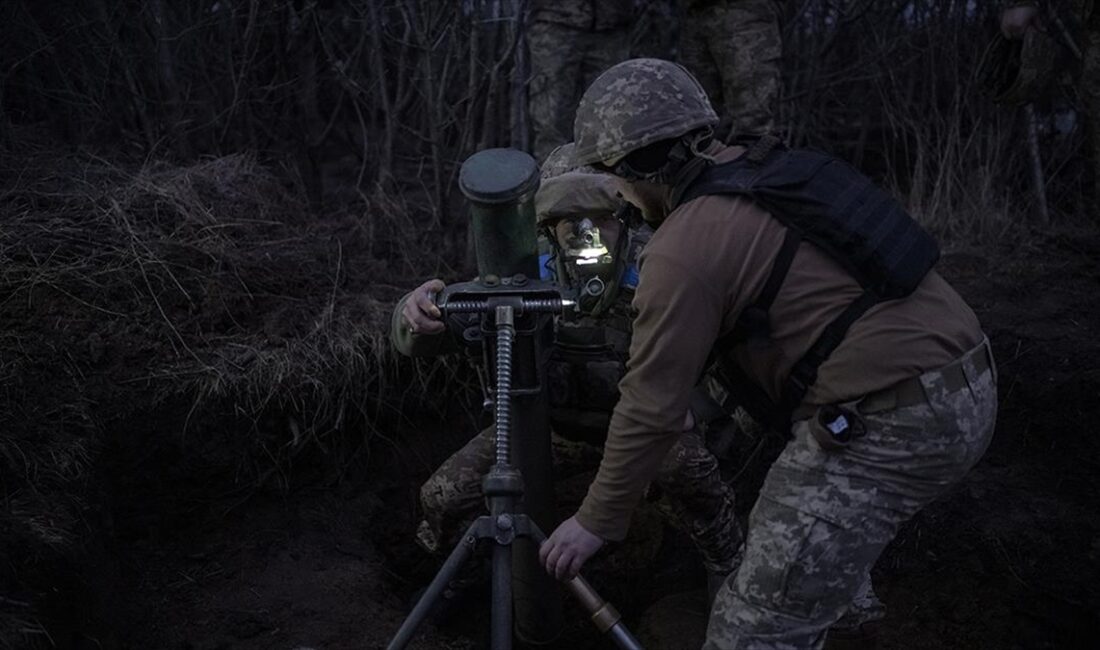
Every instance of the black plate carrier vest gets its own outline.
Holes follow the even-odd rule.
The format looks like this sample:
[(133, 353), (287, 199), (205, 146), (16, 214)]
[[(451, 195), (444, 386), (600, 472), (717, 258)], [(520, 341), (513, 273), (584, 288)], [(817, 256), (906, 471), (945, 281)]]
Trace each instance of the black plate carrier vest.
[[(877, 302), (905, 297), (912, 293), (940, 257), (937, 243), (904, 209), (898, 201), (844, 161), (819, 152), (787, 149), (769, 135), (754, 143), (746, 153), (731, 162), (709, 166), (683, 190), (677, 206), (707, 194), (739, 195), (751, 199), (788, 227), (785, 239), (758, 299), (742, 313), (733, 331), (719, 339), (716, 346), (723, 376), (737, 389), (742, 406), (760, 421), (784, 433), (790, 428), (790, 417), (816, 379), (818, 368), (839, 345), (852, 324)], [(862, 285), (864, 292), (824, 329), (823, 333), (793, 367), (777, 403), (724, 358), (732, 346), (751, 337), (765, 337), (769, 334), (768, 312), (789, 269), (801, 241), (810, 241), (842, 266)]]

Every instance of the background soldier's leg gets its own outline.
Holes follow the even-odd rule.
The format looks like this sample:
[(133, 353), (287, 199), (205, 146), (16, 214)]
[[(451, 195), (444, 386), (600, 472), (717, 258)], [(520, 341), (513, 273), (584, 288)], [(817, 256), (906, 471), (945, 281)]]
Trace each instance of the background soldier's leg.
[(628, 59), (630, 55), (630, 28), (622, 28), (617, 30), (584, 34), (583, 41), (585, 45), (579, 85), (576, 92), (576, 101), (596, 78), (606, 70), (616, 64)]
[[(721, 80), (725, 114), (721, 117), (731, 123), (733, 136), (760, 135), (774, 130), (780, 87), (780, 60), (782, 53), (781, 33), (777, 15), (772, 0), (740, 0), (731, 3), (716, 12), (715, 19), (706, 26), (709, 45), (715, 59)], [(727, 133), (719, 132), (719, 137), (726, 137)]]
[(540, 164), (555, 147), (573, 140), (572, 129), (574, 112), (579, 98), (576, 93), (579, 86), (583, 49), (579, 46), (578, 39), (582, 34), (577, 30), (563, 26), (544, 22), (531, 23), (528, 34), (532, 77), (529, 89), (529, 111), (534, 135), (533, 154)]
[(698, 430), (683, 433), (666, 457), (657, 479), (658, 486), (665, 495), (673, 512), (700, 552), (705, 567), (711, 574), (726, 575), (735, 569), (743, 539), (734, 511), (734, 494), (732, 488), (722, 480), (717, 459), (706, 447)]
[(495, 459), (493, 444), (495, 428), (489, 427), (481, 432), (445, 461), (427, 480), (420, 488), (420, 501), (424, 515), (416, 534), (416, 542), (430, 553), (445, 553), (451, 548), (475, 517), (486, 512), (482, 492), (482, 479), (491, 467)]
[(817, 648), (822, 646), (827, 628), (838, 620), (852, 602), (872, 565), (904, 521), (959, 480), (988, 447), (996, 412), (995, 384), (990, 372), (978, 375), (970, 363), (966, 386), (949, 392), (939, 374), (922, 376), (929, 403), (865, 416), (867, 433), (841, 451), (825, 452), (813, 438), (806, 420), (795, 425), (794, 436), (770, 471), (750, 519), (744, 560), (718, 593), (708, 627), (706, 650), (753, 648)]
[(679, 46), (680, 61), (698, 80), (707, 94), (714, 108), (721, 120), (717, 134), (724, 137), (730, 123), (724, 109), (725, 103), (718, 66), (713, 56), (709, 45), (707, 24), (715, 19), (717, 13), (712, 7), (691, 12), (685, 12), (681, 22)]
[(650, 0), (642, 2), (632, 31), (631, 57), (659, 58), (669, 60), (674, 59), (677, 46), (677, 38), (680, 27), (677, 18), (677, 0)]
[[(1081, 84), (1081, 90), (1086, 112), (1086, 128), (1089, 135), (1089, 153), (1094, 174), (1094, 184), (1090, 195), (1095, 203), (1100, 197), (1100, 25), (1092, 25), (1086, 34), (1086, 39)], [(1100, 16), (1093, 16), (1093, 22), (1100, 22)], [(1094, 218), (1100, 217), (1100, 214), (1092, 214)]]

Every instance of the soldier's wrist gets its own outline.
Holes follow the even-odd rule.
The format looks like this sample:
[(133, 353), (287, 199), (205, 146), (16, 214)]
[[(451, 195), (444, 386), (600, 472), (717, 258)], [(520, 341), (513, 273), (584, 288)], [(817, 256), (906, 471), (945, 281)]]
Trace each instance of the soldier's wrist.
[(575, 516), (578, 523), (587, 531), (599, 537), (605, 541), (619, 542), (626, 536), (626, 532), (614, 519), (603, 514), (586, 498)]

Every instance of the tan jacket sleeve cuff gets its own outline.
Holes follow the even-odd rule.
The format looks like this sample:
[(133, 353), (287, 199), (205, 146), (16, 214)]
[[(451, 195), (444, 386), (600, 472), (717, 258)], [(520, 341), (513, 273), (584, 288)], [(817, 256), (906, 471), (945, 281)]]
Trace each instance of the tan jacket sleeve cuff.
[(605, 512), (587, 496), (576, 515), (576, 519), (584, 529), (606, 541), (622, 541), (626, 536), (630, 521), (630, 513), (620, 516), (615, 516)]

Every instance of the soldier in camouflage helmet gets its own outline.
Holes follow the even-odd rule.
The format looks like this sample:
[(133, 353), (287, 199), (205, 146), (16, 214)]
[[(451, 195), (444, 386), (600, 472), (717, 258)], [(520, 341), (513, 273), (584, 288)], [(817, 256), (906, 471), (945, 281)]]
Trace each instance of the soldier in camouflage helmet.
[(660, 163), (648, 180), (668, 182), (680, 164), (699, 154), (698, 147), (712, 138), (719, 120), (703, 87), (683, 66), (658, 59), (635, 59), (616, 66), (596, 79), (586, 92), (578, 106), (574, 126), (574, 163), (578, 165), (600, 165), (611, 171), (631, 153), (637, 153), (636, 161)]
[(774, 0), (681, 0), (682, 14), (680, 36), (680, 56), (683, 63), (701, 83), (708, 95), (716, 104), (721, 120), (717, 133), (722, 138), (763, 135), (774, 130), (780, 86), (781, 33)]
[[(543, 265), (563, 282), (593, 286), (591, 302), (581, 301), (585, 312), (578, 318), (555, 322), (554, 344), (547, 374), (556, 475), (562, 479), (595, 467), (618, 393), (617, 385), (623, 374), (630, 341), (632, 311), (629, 305), (637, 283), (635, 261), (652, 230), (617, 215), (622, 203), (617, 179), (589, 168), (574, 169), (571, 144), (552, 152), (542, 169), (543, 180), (535, 200), (540, 229), (551, 238), (553, 254), (543, 256)], [(708, 571), (726, 576), (736, 564), (743, 537), (734, 516), (733, 491), (720, 477), (718, 462), (705, 443), (705, 430), (688, 417), (682, 423), (682, 437), (669, 453), (655, 482), (676, 518), (697, 545)], [(483, 430), (443, 463), (421, 487), (420, 498), (423, 515), (415, 540), (432, 554), (449, 549), (473, 518), (485, 510), (481, 482), (494, 460), (493, 427)], [(432, 279), (406, 296), (394, 311), (392, 338), (399, 351), (412, 356), (433, 355), (449, 351), (438, 314), (429, 294), (443, 290), (443, 282)], [(571, 263), (584, 256), (598, 263), (569, 268)], [(578, 235), (590, 236), (579, 242)]]
[(528, 40), (532, 74), (529, 90), (529, 112), (534, 134), (533, 155), (541, 162), (554, 148), (570, 141), (573, 110), (583, 90), (602, 71), (628, 57), (630, 46), (630, 30), (634, 9), (632, 0), (532, 0), (529, 11)]
[[(1070, 37), (1081, 58), (1081, 75), (1079, 85), (1087, 126), (1090, 153), (1094, 171), (1092, 192), (1094, 197), (1100, 194), (1100, 11), (1095, 0), (1067, 0), (1060, 3), (1052, 3), (1048, 9), (1051, 15), (1057, 16), (1064, 25), (1080, 25), (1082, 30), (1070, 30)], [(1041, 36), (1047, 40), (1064, 40), (1055, 35), (1059, 28), (1045, 25), (1039, 1), (1034, 0), (1008, 2), (1001, 14), (1001, 32), (1008, 39), (1036, 39), (1036, 32), (1047, 32)], [(1080, 38), (1074, 40), (1074, 33)]]
[[(931, 243), (911, 286), (901, 297), (883, 302), (846, 268), (842, 251), (825, 249), (794, 226), (793, 208), (823, 205), (843, 214), (851, 210), (837, 202), (851, 195), (813, 182), (822, 167), (789, 162), (821, 159), (821, 155), (781, 149), (764, 140), (750, 148), (722, 145), (711, 137), (716, 118), (699, 84), (679, 66), (662, 60), (627, 61), (602, 74), (583, 95), (575, 121), (576, 161), (606, 169), (631, 184), (662, 220), (642, 255), (630, 358), (612, 419), (599, 472), (577, 514), (560, 524), (539, 551), (546, 569), (561, 579), (574, 575), (605, 541), (622, 539), (638, 499), (678, 436), (694, 383), (712, 358), (742, 379), (735, 387), (746, 407), (757, 399), (790, 407), (785, 420), (790, 438), (770, 469), (749, 519), (744, 558), (716, 595), (704, 648), (822, 648), (827, 631), (863, 595), (872, 565), (905, 521), (957, 483), (981, 457), (990, 442), (997, 408), (995, 369), (989, 345), (972, 310), (932, 267), (936, 247)], [(698, 190), (701, 179), (733, 183), (732, 174), (756, 168), (748, 177), (792, 198), (782, 216), (745, 195)], [(874, 200), (855, 214), (888, 226), (882, 237), (913, 236), (910, 217), (878, 210), (897, 202)], [(835, 159), (829, 166), (861, 199), (885, 194)], [(838, 322), (828, 353), (818, 356), (825, 328)], [(829, 222), (839, 236), (848, 235), (852, 220)], [(804, 203), (798, 189), (814, 192), (815, 202)], [(813, 375), (796, 374), (811, 362)]]

